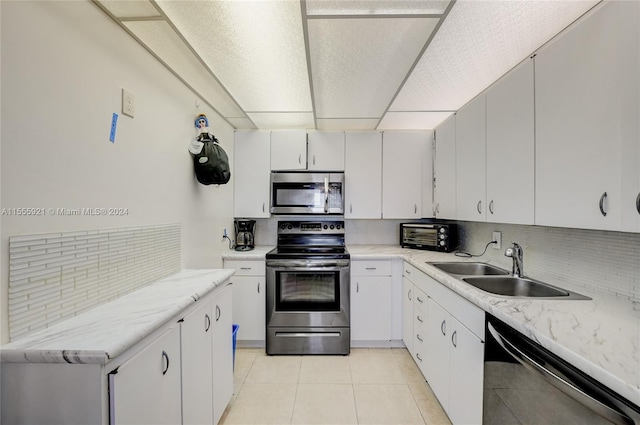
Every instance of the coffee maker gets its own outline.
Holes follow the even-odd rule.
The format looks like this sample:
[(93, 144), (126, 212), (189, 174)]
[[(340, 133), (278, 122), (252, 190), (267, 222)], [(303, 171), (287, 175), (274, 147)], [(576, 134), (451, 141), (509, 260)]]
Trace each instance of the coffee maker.
[(254, 240), (255, 228), (256, 220), (236, 219), (234, 223), (235, 227), (235, 241), (236, 239), (235, 250), (238, 251), (246, 251), (253, 250), (255, 245)]

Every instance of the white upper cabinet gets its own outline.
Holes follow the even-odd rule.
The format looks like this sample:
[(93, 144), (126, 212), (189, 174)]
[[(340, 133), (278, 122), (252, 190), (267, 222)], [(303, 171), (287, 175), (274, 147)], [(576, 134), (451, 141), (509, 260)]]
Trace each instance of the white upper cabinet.
[[(621, 43), (619, 7), (626, 2), (605, 2), (577, 25), (567, 31), (535, 57), (536, 141), (536, 196), (535, 223), (541, 225), (612, 230), (621, 229), (621, 210), (624, 203), (621, 198), (621, 127), (624, 108), (622, 93), (628, 89), (621, 80)], [(637, 72), (633, 79), (639, 78)]]
[(456, 208), (456, 127), (455, 129), (456, 116), (453, 115), (438, 127), (435, 131), (435, 145), (434, 172), (434, 206), (433, 208), (435, 217), (447, 219), (456, 219), (457, 215)]
[(487, 204), (485, 209), (487, 221), (492, 222), (522, 224), (534, 224), (534, 218), (534, 90), (534, 76), (533, 61), (528, 59), (504, 77), (486, 92), (486, 198)]
[(620, 33), (626, 35), (620, 39), (622, 53), (621, 57), (622, 63), (619, 68), (621, 85), (624, 89), (622, 93), (623, 106), (621, 107), (622, 119), (621, 135), (622, 139), (622, 231), (640, 232), (640, 91), (640, 24), (640, 2), (619, 2), (618, 7), (619, 24), (618, 26)]
[(346, 136), (345, 157), (345, 218), (354, 219), (381, 219), (382, 213), (382, 132), (347, 132)]
[(457, 113), (455, 121), (456, 125), (456, 190), (457, 220), (485, 221), (487, 208), (486, 203), (486, 132), (485, 95), (481, 94)]
[(275, 130), (271, 132), (271, 170), (305, 170), (307, 167), (307, 135), (306, 130)]
[(314, 131), (307, 134), (307, 130), (272, 130), (271, 135), (271, 169), (276, 171), (283, 170), (308, 170), (331, 171), (344, 171), (345, 165), (345, 132), (330, 132)]
[(232, 172), (234, 179), (234, 217), (265, 218), (270, 216), (269, 208), (270, 204), (270, 131), (236, 131), (234, 143), (234, 168)]
[(308, 170), (331, 171), (345, 171), (345, 132), (325, 132), (317, 131), (308, 133)]
[[(384, 131), (383, 136), (383, 149), (382, 214), (383, 218), (408, 219), (422, 218), (423, 168), (428, 157), (430, 162), (430, 148), (432, 137), (432, 132), (400, 132)], [(429, 187), (432, 181), (428, 181)]]

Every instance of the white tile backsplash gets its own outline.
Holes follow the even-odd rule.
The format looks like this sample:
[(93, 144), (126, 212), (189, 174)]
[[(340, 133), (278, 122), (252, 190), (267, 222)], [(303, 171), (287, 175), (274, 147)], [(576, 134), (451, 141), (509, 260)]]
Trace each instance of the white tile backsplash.
[(105, 302), (110, 301), (148, 284), (180, 271), (181, 235), (179, 224), (169, 224), (129, 228), (92, 230), (45, 234), (13, 236), (9, 238), (9, 332), (12, 340), (36, 330), (41, 329)]
[(511, 259), (504, 256), (504, 251), (513, 241), (522, 246), (524, 251), (524, 274), (552, 284), (572, 283), (640, 302), (640, 234), (604, 231), (517, 225), (467, 222), (460, 222), (461, 250), (475, 254), (481, 253), (487, 243), (491, 241), (492, 231), (502, 231), (502, 250), (497, 250), (489, 247), (485, 255), (479, 258), (480, 261), (490, 260), (510, 270), (511, 266)]

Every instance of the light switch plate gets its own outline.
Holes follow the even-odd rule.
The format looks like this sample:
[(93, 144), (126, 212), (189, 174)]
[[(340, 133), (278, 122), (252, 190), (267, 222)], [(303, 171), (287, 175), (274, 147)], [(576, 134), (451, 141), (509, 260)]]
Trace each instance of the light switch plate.
[(122, 88), (122, 114), (133, 118), (135, 113), (135, 98), (133, 94), (126, 89)]

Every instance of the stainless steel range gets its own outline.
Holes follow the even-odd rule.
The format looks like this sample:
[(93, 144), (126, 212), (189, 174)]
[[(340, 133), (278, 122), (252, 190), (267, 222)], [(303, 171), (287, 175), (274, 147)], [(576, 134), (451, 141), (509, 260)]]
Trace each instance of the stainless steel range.
[(266, 254), (266, 354), (350, 354), (350, 256), (345, 246), (344, 222), (339, 220), (297, 221), (278, 222), (277, 247)]

